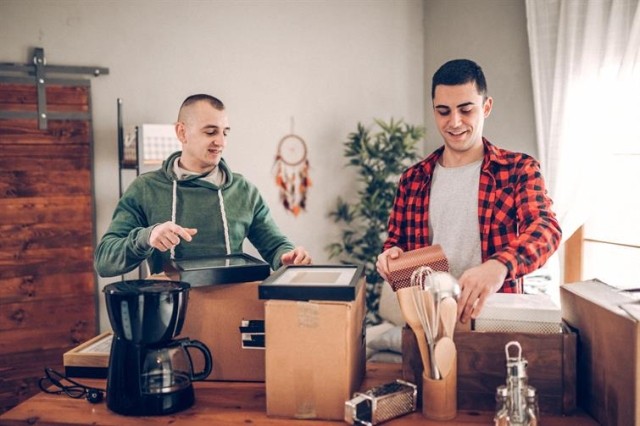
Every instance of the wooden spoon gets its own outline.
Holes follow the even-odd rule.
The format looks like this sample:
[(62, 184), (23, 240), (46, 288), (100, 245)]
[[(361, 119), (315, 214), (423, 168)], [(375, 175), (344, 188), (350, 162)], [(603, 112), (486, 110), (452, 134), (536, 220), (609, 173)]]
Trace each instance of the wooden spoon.
[(429, 352), (424, 331), (421, 324), (415, 305), (413, 297), (413, 287), (405, 287), (397, 290), (396, 293), (402, 313), (406, 322), (413, 331), (416, 337), (417, 342), (423, 365), (424, 370), (430, 377), (431, 373)]
[(437, 367), (440, 373), (441, 378), (445, 378), (451, 370), (455, 361), (456, 349), (454, 342), (451, 338), (445, 336), (438, 340), (435, 347), (435, 353), (434, 355)]
[(442, 324), (443, 332), (443, 336), (453, 339), (454, 335), (455, 328), (457, 320), (457, 302), (451, 297), (446, 297), (441, 300), (440, 305), (440, 320)]

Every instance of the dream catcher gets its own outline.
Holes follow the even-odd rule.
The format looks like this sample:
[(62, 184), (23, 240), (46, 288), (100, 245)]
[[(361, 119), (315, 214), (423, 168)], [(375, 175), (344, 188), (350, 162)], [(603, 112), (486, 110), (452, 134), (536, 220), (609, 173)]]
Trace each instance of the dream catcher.
[(282, 138), (279, 143), (274, 165), (275, 180), (278, 187), (281, 201), (285, 209), (297, 216), (302, 210), (306, 210), (306, 203), (307, 191), (311, 184), (308, 173), (309, 167), (309, 162), (307, 158), (307, 146), (302, 138), (292, 133)]

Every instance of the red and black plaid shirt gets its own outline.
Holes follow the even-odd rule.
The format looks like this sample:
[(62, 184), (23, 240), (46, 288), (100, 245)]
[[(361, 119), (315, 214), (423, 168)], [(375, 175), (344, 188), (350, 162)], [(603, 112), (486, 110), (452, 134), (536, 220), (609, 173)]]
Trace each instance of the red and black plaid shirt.
[[(530, 156), (497, 148), (484, 138), (484, 157), (479, 180), (478, 217), (482, 256), (482, 262), (494, 258), (508, 267), (507, 278), (500, 291), (522, 293), (522, 277), (542, 266), (558, 247), (561, 239), (561, 230), (554, 213), (551, 209), (552, 201), (548, 196), (538, 162)], [(430, 241), (428, 222), (429, 218), (429, 203), (431, 178), (437, 161), (445, 148), (441, 147), (424, 160), (411, 167), (401, 176), (388, 226), (388, 237), (384, 244), (384, 250), (396, 245), (406, 251), (428, 246)]]

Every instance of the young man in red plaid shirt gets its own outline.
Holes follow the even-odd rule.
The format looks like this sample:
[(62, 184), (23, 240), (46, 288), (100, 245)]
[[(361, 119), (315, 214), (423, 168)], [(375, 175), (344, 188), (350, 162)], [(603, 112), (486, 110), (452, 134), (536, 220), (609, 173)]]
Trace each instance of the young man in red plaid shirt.
[(405, 171), (401, 177), (388, 227), (388, 236), (377, 262), (377, 271), (388, 281), (388, 258), (397, 258), (401, 252), (440, 243), (449, 262), (451, 273), (458, 279), (461, 289), (457, 312), (463, 322), (476, 317), (483, 308), (487, 296), (496, 292), (522, 292), (522, 276), (541, 267), (560, 245), (561, 230), (553, 212), (538, 162), (530, 156), (498, 148), (483, 137), (483, 123), (491, 112), (493, 100), (487, 93), (487, 85), (482, 69), (473, 61), (463, 59), (446, 62), (434, 75), (432, 82), (432, 98), (435, 121), (445, 144), (422, 161)]

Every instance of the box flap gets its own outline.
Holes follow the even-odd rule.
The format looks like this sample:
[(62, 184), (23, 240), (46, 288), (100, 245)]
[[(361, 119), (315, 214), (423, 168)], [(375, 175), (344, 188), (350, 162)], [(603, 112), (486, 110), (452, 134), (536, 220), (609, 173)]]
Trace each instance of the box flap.
[(629, 303), (621, 304), (620, 307), (622, 309), (634, 319), (637, 321), (640, 321), (640, 303), (636, 302), (631, 302), (633, 303)]
[[(573, 293), (577, 296), (598, 305), (619, 315), (627, 316), (631, 317), (627, 309), (623, 309), (620, 305), (625, 305), (638, 303), (638, 297), (635, 293), (623, 290), (594, 279), (585, 281), (562, 285), (561, 290)], [(636, 311), (633, 307), (629, 310)]]

